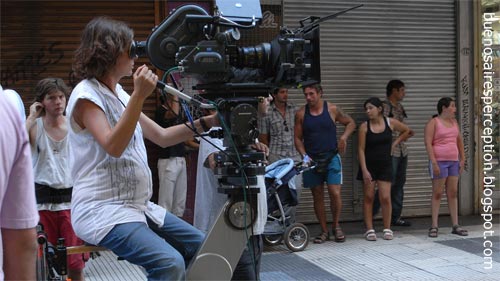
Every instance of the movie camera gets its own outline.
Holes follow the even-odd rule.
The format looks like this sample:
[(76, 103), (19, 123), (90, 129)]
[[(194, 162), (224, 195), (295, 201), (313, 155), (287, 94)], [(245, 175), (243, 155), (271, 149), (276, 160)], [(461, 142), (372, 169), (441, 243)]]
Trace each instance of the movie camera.
[[(260, 97), (267, 97), (275, 87), (299, 88), (321, 82), (320, 63), (320, 48), (319, 29), (320, 23), (361, 6), (356, 6), (323, 18), (310, 16), (299, 21), (299, 27), (293, 30), (282, 26), (279, 33), (272, 41), (252, 46), (239, 46), (237, 42), (241, 36), (239, 29), (248, 29), (256, 27), (263, 18), (259, 0), (217, 0), (213, 17), (198, 5), (184, 5), (174, 10), (154, 29), (145, 42), (133, 42), (130, 51), (130, 56), (147, 57), (155, 67), (168, 73), (174, 70), (194, 78), (199, 82), (192, 89), (199, 91), (202, 99), (191, 97), (161, 82), (157, 83), (159, 88), (201, 108), (217, 109), (225, 124), (223, 133), (225, 152), (216, 154), (217, 167), (214, 172), (221, 185), (219, 192), (230, 194), (231, 199), (227, 203), (199, 251), (195, 260), (190, 266), (188, 279), (229, 279), (248, 238), (245, 230), (252, 225), (256, 217), (257, 177), (265, 175), (265, 155), (250, 148), (259, 134), (257, 126), (257, 107)], [(215, 275), (206, 274), (213, 268), (219, 269)], [(212, 103), (201, 102), (210, 99)]]

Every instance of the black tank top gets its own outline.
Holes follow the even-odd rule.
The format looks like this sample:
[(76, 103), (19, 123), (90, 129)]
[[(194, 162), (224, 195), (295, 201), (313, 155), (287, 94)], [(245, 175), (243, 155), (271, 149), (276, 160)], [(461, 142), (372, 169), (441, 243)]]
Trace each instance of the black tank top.
[(385, 130), (380, 133), (372, 133), (370, 125), (370, 120), (367, 121), (367, 128), (365, 148), (365, 157), (367, 166), (374, 165), (382, 165), (382, 163), (392, 163), (391, 151), (392, 141), (392, 131), (388, 123), (387, 118), (383, 118), (385, 125)]
[(310, 114), (309, 105), (306, 104), (303, 125), (303, 136), (306, 153), (314, 159), (314, 155), (335, 150), (337, 149), (336, 126), (331, 117), (328, 110), (328, 105), (326, 101), (324, 101), (322, 114), (315, 116)]

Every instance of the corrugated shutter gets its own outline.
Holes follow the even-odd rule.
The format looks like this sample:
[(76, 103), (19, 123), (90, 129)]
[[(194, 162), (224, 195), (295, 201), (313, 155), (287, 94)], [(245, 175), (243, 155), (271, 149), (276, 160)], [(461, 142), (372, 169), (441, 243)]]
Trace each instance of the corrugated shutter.
[[(405, 82), (407, 95), (403, 103), (409, 116), (408, 125), (417, 133), (408, 143), (410, 150), (403, 216), (430, 215), (431, 182), (428, 175), (428, 161), (423, 139), (424, 127), (429, 118), (436, 112), (436, 105), (439, 98), (445, 96), (456, 97), (456, 33), (455, 0), (427, 1), (378, 1), (363, 1), (364, 6), (321, 24), (321, 60), (322, 82), (326, 99), (339, 105), (359, 123), (365, 116), (362, 109), (363, 102), (370, 96), (385, 98), (385, 86), (390, 79), (400, 79)], [(362, 185), (355, 178), (358, 168), (357, 157), (355, 148), (357, 136), (356, 132), (350, 139), (347, 152), (343, 159), (344, 183), (342, 189), (343, 207), (342, 220), (362, 219)], [(326, 16), (359, 4), (348, 1), (306, 1), (284, 0), (284, 25), (297, 28), (299, 20), (309, 16)], [(298, 221), (315, 222), (311, 193), (307, 191), (302, 193), (302, 200), (298, 209)], [(302, 105), (304, 100), (300, 91), (291, 91), (292, 101)], [(441, 211), (447, 212), (444, 203)]]
[[(17, 90), (24, 101), (27, 113), (34, 99), (33, 89), (38, 81), (47, 77), (60, 77), (69, 85), (73, 87), (77, 82), (72, 74), (73, 54), (79, 44), (81, 32), (87, 23), (96, 16), (108, 16), (115, 19), (125, 21), (134, 31), (136, 41), (146, 40), (155, 24), (155, 1), (114, 1), (2, 1), (1, 6), (0, 82), (4, 88), (9, 88)], [(150, 142), (146, 142), (149, 163), (153, 173), (154, 190), (157, 190), (156, 155), (157, 147)], [(143, 112), (152, 118), (156, 108), (157, 98), (153, 93), (145, 102)], [(131, 93), (133, 89), (133, 79), (122, 79), (120, 82), (127, 92)], [(146, 57), (136, 60), (136, 66), (146, 63), (151, 66)], [(157, 197), (155, 192), (153, 200)], [(161, 14), (157, 9), (156, 13)]]
[[(32, 102), (34, 97), (33, 89), (38, 81), (47, 77), (61, 77), (68, 85), (75, 86), (77, 82), (72, 75), (72, 68), (73, 54), (78, 46), (82, 29), (94, 17), (104, 15), (127, 22), (134, 30), (136, 40), (145, 40), (155, 25), (155, 11), (154, 1), (2, 1), (1, 14), (1, 42), (0, 46), (1, 62), (0, 68), (2, 87), (15, 89), (21, 94), (27, 110)], [(144, 111), (149, 115), (153, 114), (156, 104), (156, 99), (153, 95), (147, 100)], [(128, 92), (133, 89), (132, 79), (124, 79), (121, 81)], [(146, 63), (147, 59), (139, 59), (135, 65)]]

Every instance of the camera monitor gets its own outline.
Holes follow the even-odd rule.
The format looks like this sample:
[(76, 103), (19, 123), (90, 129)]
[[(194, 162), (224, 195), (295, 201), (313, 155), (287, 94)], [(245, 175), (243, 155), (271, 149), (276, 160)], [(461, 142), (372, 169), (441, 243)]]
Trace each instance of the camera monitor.
[(216, 5), (220, 16), (241, 24), (253, 23), (252, 21), (260, 22), (262, 18), (261, 6), (259, 0), (216, 0)]

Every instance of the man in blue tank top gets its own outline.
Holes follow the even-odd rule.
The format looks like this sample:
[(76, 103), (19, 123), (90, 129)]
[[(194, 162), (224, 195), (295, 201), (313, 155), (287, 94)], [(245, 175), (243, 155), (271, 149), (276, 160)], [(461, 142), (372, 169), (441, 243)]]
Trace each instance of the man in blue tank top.
[[(330, 198), (333, 221), (332, 231), (336, 242), (345, 242), (345, 236), (339, 224), (339, 219), (342, 206), (341, 194), (342, 172), (341, 161), (339, 153), (343, 154), (346, 149), (348, 137), (352, 134), (356, 126), (354, 120), (339, 107), (322, 99), (323, 90), (320, 84), (315, 84), (303, 88), (306, 104), (297, 111), (295, 118), (294, 140), (297, 151), (303, 156), (303, 162), (306, 163), (312, 160), (316, 163), (316, 169), (303, 173), (303, 183), (305, 188), (310, 188), (312, 193), (315, 213), (323, 231), (314, 239), (314, 243), (322, 243), (330, 238), (327, 226), (324, 202), (324, 183), (326, 182)], [(337, 122), (345, 126), (344, 132), (337, 141), (336, 124)]]

